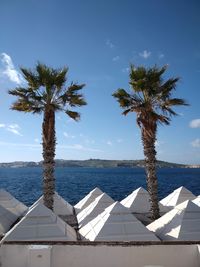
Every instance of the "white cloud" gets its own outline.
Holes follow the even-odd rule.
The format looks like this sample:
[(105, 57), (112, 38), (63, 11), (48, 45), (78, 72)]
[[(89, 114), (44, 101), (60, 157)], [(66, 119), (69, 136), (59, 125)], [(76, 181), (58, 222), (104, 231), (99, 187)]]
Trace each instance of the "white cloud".
[(35, 148), (39, 148), (42, 146), (38, 144), (27, 144), (23, 143), (25, 144), (21, 143), (16, 143), (4, 142), (0, 142), (0, 146), (6, 146), (15, 147), (19, 147), (20, 150), (21, 148), (22, 147)]
[(74, 135), (70, 135), (66, 132), (63, 133), (63, 134), (66, 138), (70, 138), (74, 139), (76, 137)]
[(102, 150), (86, 147), (82, 146), (84, 145), (79, 144), (75, 144), (73, 145), (57, 145), (57, 148), (66, 149), (71, 149), (81, 151), (97, 152), (103, 152)]
[(110, 49), (111, 47), (111, 49), (115, 47), (115, 45), (108, 39), (107, 38), (106, 44)]
[(165, 57), (166, 56), (162, 53), (159, 53), (158, 56), (159, 59), (161, 59)]
[(9, 80), (19, 85), (20, 84), (24, 81), (22, 76), (15, 68), (11, 58), (8, 54), (4, 53), (1, 53), (1, 61), (3, 65), (4, 69), (0, 72), (5, 76), (7, 76)]
[(107, 145), (111, 146), (112, 144), (112, 142), (108, 140), (106, 143)]
[(37, 137), (36, 139), (35, 137), (34, 142), (39, 143), (40, 141)]
[(116, 57), (113, 57), (112, 61), (114, 61), (114, 62), (119, 60), (121, 58), (118, 56), (114, 56)]
[(124, 141), (121, 139), (117, 139), (117, 143), (122, 143)]
[(125, 72), (129, 72), (130, 68), (128, 67), (125, 68), (124, 69), (123, 67), (122, 72), (127, 73)]
[(196, 139), (191, 142), (191, 145), (196, 148), (200, 148), (200, 139), (198, 138)]
[(7, 126), (4, 124), (0, 124), (0, 128), (5, 128)]
[(144, 52), (139, 53), (139, 56), (145, 59), (149, 58), (151, 56), (151, 52), (146, 50), (142, 51)]
[(14, 134), (21, 136), (24, 136), (19, 132), (20, 128), (18, 124), (11, 124), (6, 127), (6, 128), (8, 131), (13, 133)]
[(191, 128), (200, 128), (200, 119), (195, 119), (191, 121), (189, 125)]

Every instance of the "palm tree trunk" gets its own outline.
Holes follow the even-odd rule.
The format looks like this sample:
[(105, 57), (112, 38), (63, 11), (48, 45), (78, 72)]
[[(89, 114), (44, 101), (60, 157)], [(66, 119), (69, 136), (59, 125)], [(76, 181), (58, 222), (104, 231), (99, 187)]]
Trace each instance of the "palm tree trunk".
[(55, 166), (55, 160), (54, 162), (55, 152), (56, 141), (55, 134), (55, 113), (53, 110), (49, 109), (46, 108), (44, 112), (43, 127), (42, 125), (43, 133), (43, 185), (44, 205), (50, 209), (53, 210), (55, 186), (55, 180), (54, 176)]
[(144, 151), (145, 161), (146, 178), (147, 184), (147, 189), (149, 193), (150, 197), (151, 208), (152, 220), (158, 219), (160, 217), (159, 213), (158, 196), (158, 185), (156, 173), (156, 152), (155, 148), (156, 134), (156, 124), (151, 132), (151, 136), (143, 127), (142, 132), (142, 139)]

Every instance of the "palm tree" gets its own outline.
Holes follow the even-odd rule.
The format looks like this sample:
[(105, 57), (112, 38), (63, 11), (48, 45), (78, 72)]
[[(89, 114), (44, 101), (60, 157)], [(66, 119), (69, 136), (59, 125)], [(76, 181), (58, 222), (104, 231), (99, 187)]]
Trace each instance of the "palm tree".
[(153, 220), (159, 218), (158, 191), (158, 185), (156, 173), (156, 152), (155, 147), (157, 130), (158, 124), (164, 124), (169, 125), (172, 116), (177, 114), (172, 108), (174, 106), (187, 105), (183, 99), (175, 98), (171, 97), (173, 91), (176, 87), (179, 78), (172, 78), (165, 81), (163, 80), (162, 76), (166, 70), (166, 66), (160, 68), (156, 66), (151, 68), (139, 67), (135, 68), (132, 64), (130, 70), (130, 80), (129, 82), (132, 92), (128, 92), (123, 89), (118, 89), (113, 95), (117, 100), (124, 111), (122, 114), (126, 115), (131, 112), (135, 112), (137, 116), (137, 123), (141, 130), (141, 137), (143, 145), (145, 160), (146, 177), (147, 185), (147, 189), (150, 195), (151, 211), (151, 216)]
[(38, 62), (34, 70), (32, 70), (25, 68), (21, 68), (24, 78), (27, 83), (26, 87), (17, 87), (8, 93), (14, 96), (17, 96), (17, 101), (12, 104), (11, 109), (19, 111), (28, 112), (35, 114), (38, 113), (43, 113), (42, 135), (43, 157), (43, 184), (44, 204), (49, 208), (53, 210), (53, 200), (55, 189), (55, 177), (54, 179), (55, 163), (54, 159), (55, 157), (56, 140), (55, 125), (55, 112), (59, 111), (64, 112), (71, 118), (77, 121), (80, 117), (79, 113), (68, 109), (71, 107), (79, 107), (86, 104), (86, 103), (80, 91), (84, 86), (84, 84), (79, 85), (75, 83), (71, 83), (70, 87), (65, 87), (65, 83), (67, 79), (68, 68), (65, 67), (61, 69), (54, 69)]

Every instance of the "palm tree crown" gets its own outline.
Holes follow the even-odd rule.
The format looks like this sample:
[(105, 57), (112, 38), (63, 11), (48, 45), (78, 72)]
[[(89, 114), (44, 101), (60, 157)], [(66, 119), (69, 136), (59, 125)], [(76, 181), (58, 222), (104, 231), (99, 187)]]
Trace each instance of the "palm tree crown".
[(148, 131), (147, 133), (151, 136), (151, 129), (155, 123), (170, 124), (171, 116), (178, 114), (171, 108), (174, 106), (187, 105), (183, 99), (175, 98), (171, 98), (172, 91), (176, 88), (176, 84), (179, 80), (179, 78), (171, 78), (164, 82), (161, 76), (165, 73), (167, 67), (165, 66), (161, 68), (155, 67), (147, 69), (143, 67), (136, 68), (131, 64), (130, 77), (130, 81), (129, 83), (134, 93), (129, 93), (123, 89), (119, 89), (112, 95), (116, 98), (120, 105), (124, 110), (123, 114), (126, 115), (130, 112), (134, 112), (137, 113), (137, 121), (138, 125)]
[(66, 81), (66, 76), (69, 68), (56, 69), (50, 68), (43, 64), (37, 63), (35, 71), (30, 70), (25, 68), (21, 68), (24, 77), (27, 82), (27, 87), (18, 87), (12, 90), (9, 90), (9, 94), (13, 95), (18, 97), (17, 101), (13, 103), (11, 109), (19, 111), (35, 113), (40, 113), (44, 111), (47, 107), (52, 110), (57, 111), (63, 111), (73, 119), (77, 120), (80, 118), (80, 114), (76, 112), (70, 110), (69, 107), (72, 107), (86, 105), (86, 103), (82, 95), (77, 92), (84, 87), (84, 83), (80, 85), (73, 83), (67, 88), (64, 86)]

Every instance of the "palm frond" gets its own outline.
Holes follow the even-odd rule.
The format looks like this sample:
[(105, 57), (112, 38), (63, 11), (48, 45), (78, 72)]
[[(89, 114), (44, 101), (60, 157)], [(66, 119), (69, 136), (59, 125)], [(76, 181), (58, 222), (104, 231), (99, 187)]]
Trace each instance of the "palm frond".
[(80, 120), (80, 114), (79, 113), (74, 111), (66, 110), (65, 113), (71, 118), (76, 121)]

